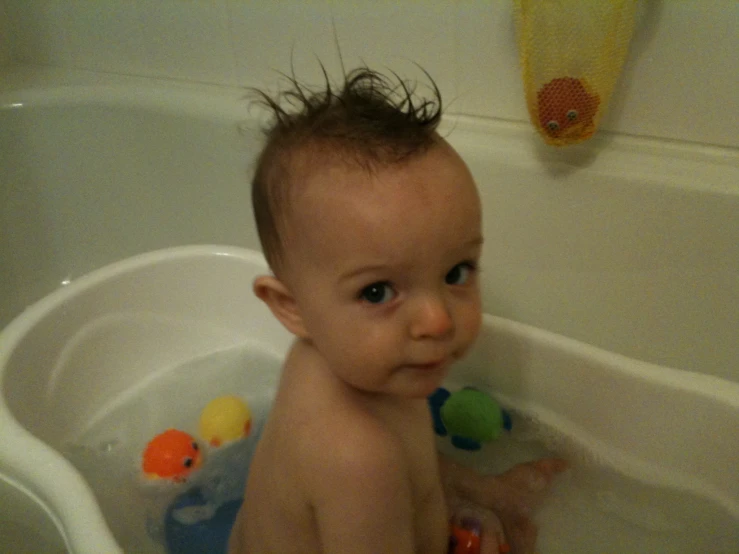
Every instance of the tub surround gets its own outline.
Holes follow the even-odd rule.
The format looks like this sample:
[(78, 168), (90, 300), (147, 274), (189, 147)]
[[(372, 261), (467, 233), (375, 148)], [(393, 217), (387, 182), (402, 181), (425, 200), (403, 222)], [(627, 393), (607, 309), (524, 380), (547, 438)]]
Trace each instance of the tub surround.
[[(528, 124), (448, 115), (441, 129), (469, 164), (480, 187), (485, 217), (483, 295), (486, 312), (549, 330), (635, 359), (739, 381), (739, 285), (739, 150), (602, 133), (589, 143), (561, 151), (542, 145)], [(147, 250), (186, 243), (213, 242), (255, 247), (258, 243), (249, 217), (248, 178), (252, 153), (257, 148), (259, 112), (248, 111), (244, 89), (35, 66), (3, 68), (0, 117), (6, 118), (3, 154), (6, 220), (0, 256), (6, 305), (0, 306), (0, 322), (6, 323), (26, 305), (65, 282), (106, 263)], [(95, 198), (94, 206), (81, 190), (81, 182)], [(83, 209), (91, 211), (87, 222), (74, 213)]]
[[(289, 340), (247, 287), (255, 271), (265, 271), (260, 256), (239, 249), (259, 247), (249, 205), (249, 166), (259, 146), (261, 112), (248, 110), (243, 89), (49, 68), (5, 67), (0, 85), (0, 328), (13, 321), (0, 336), (0, 474), (43, 505), (75, 554), (121, 551), (84, 476), (59, 451), (145, 384), (201, 354), (258, 340), (279, 360)], [(722, 522), (738, 520), (739, 398), (739, 152), (731, 149), (602, 133), (588, 143), (563, 151), (544, 147), (528, 124), (448, 115), (440, 130), (468, 163), (478, 183), (485, 213), (482, 288), (485, 317), (483, 332), (471, 356), (455, 370), (455, 380), (489, 390), (506, 406), (538, 421), (564, 440), (562, 454), (575, 459), (584, 452), (594, 453), (589, 461), (635, 480), (702, 498)], [(142, 280), (119, 278), (118, 269), (156, 272), (167, 267), (159, 254), (134, 255), (185, 244), (228, 244), (232, 247), (175, 249), (175, 255), (216, 256), (198, 269), (169, 271), (165, 294), (147, 294)], [(142, 313), (148, 325), (166, 327), (162, 341), (143, 340), (156, 334), (142, 333)], [(206, 307), (217, 312), (205, 327), (197, 327)], [(114, 309), (123, 296), (136, 314)], [(197, 287), (184, 281), (185, 274), (202, 276)], [(167, 294), (180, 295), (181, 305), (167, 304)], [(131, 349), (126, 337), (149, 345)], [(226, 260), (244, 260), (244, 272)], [(36, 339), (52, 342), (39, 349)]]

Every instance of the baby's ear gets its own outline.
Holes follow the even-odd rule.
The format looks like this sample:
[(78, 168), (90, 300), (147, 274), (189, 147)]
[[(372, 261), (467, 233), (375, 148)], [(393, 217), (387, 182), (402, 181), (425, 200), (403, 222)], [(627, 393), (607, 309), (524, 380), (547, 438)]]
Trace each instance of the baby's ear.
[(253, 286), (254, 293), (260, 299), (265, 302), (275, 316), (284, 326), (289, 331), (298, 337), (303, 338), (307, 338), (308, 334), (304, 326), (300, 312), (294, 297), (288, 288), (279, 280), (273, 276), (260, 276), (255, 279)]

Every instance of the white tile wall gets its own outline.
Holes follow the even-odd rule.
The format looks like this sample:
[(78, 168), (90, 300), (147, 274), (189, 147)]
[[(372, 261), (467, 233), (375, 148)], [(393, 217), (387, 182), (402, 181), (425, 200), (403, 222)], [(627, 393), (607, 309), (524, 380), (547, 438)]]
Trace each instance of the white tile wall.
[(20, 0), (7, 0), (3, 2), (10, 26), (9, 34), (11, 45), (11, 55), (14, 60), (20, 62), (66, 66), (71, 64), (69, 50), (66, 40), (66, 20), (63, 0), (26, 1)]
[(348, 69), (364, 63), (378, 69), (388, 68), (409, 79), (423, 76), (416, 64), (433, 70), (435, 79), (445, 95), (453, 95), (455, 90), (454, 60), (455, 48), (454, 4), (444, 0), (428, 0), (424, 2), (396, 2), (369, 0), (359, 0), (352, 2), (327, 2), (315, 1), (282, 3), (277, 10), (271, 3), (227, 0), (231, 16), (232, 43), (236, 57), (236, 83), (241, 84), (274, 83), (280, 72), (291, 73), (291, 65), (300, 79), (315, 83), (323, 80), (321, 64), (334, 76), (340, 74), (341, 62)]
[(231, 42), (235, 59), (235, 82), (240, 85), (255, 85), (274, 84), (279, 78), (279, 72), (290, 73), (292, 64), (298, 77), (309, 82), (321, 81), (319, 60), (334, 73), (336, 68), (329, 6), (323, 1), (314, 0), (283, 2), (277, 8), (275, 3), (259, 1), (226, 0), (230, 18)]
[(451, 101), (456, 95), (456, 21), (457, 3), (446, 0), (428, 0), (421, 2), (399, 2), (364, 0), (355, 2), (335, 2), (331, 3), (331, 14), (334, 19), (345, 65), (351, 67), (364, 63), (381, 70), (391, 69), (401, 75), (423, 81), (423, 73), (418, 69), (419, 65), (429, 71), (446, 99)]
[(488, 1), (459, 2), (456, 15), (457, 41), (456, 79), (458, 83), (458, 98), (453, 110), (472, 115), (481, 115), (506, 119), (523, 120), (528, 118), (524, 98), (523, 84), (520, 75), (512, 2), (506, 1)]
[[(224, 1), (208, 0), (138, 0), (136, 4), (138, 8), (143, 42), (147, 50), (148, 72), (154, 75), (200, 81), (231, 84), (234, 70), (234, 53), (230, 43), (228, 10)], [(121, 4), (127, 4), (126, 0), (116, 0)]]
[[(77, 0), (0, 0), (9, 21), (10, 54), (15, 61), (233, 85), (275, 85), (278, 71), (289, 72), (291, 61), (299, 77), (312, 83), (321, 77), (319, 59), (334, 76), (339, 69), (334, 27), (345, 65), (350, 68), (363, 61), (377, 68), (390, 68), (410, 77), (420, 75), (413, 61), (427, 69), (438, 83), (452, 112), (516, 120), (527, 120), (522, 94), (510, 0), (426, 0), (422, 1), (358, 0)], [(642, 11), (627, 64), (603, 126), (613, 131), (739, 147), (739, 54), (739, 3), (735, 0), (642, 0)], [(3, 60), (3, 44), (0, 39), (0, 64)]]
[(112, 0), (62, 0), (62, 18), (59, 24), (65, 32), (65, 43), (67, 50), (65, 54), (65, 65), (99, 71), (145, 74), (149, 69), (148, 53), (152, 50), (147, 47), (136, 2)]
[(8, 34), (9, 27), (8, 24), (8, 20), (4, 5), (0, 2), (0, 66), (10, 63), (11, 58), (10, 51), (10, 44)]
[(619, 88), (614, 95), (610, 116), (605, 122), (605, 126), (620, 132), (691, 140), (701, 142), (739, 146), (739, 2), (735, 0), (665, 0), (661, 1), (647, 1), (630, 49), (630, 54)]

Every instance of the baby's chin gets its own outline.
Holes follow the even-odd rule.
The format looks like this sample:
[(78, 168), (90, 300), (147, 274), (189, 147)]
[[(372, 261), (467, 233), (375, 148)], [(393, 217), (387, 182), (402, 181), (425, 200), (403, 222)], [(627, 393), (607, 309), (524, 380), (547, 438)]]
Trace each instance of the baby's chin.
[(406, 368), (403, 382), (397, 384), (395, 394), (413, 399), (424, 399), (434, 393), (438, 388), (442, 386), (449, 372), (449, 364), (444, 367), (431, 370), (412, 368)]

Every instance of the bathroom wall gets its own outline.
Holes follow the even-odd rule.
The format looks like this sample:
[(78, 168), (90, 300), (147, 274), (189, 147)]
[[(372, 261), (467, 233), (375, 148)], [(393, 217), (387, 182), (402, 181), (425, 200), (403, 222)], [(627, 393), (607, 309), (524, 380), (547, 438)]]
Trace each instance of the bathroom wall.
[(3, 3), (0, 1), (0, 66), (7, 65), (10, 61), (10, 45), (8, 33), (8, 22)]
[[(297, 0), (279, 2), (251, 0), (0, 0), (0, 15), (7, 14), (10, 47), (0, 40), (0, 64), (10, 56), (16, 62), (49, 65), (231, 85), (275, 85), (278, 71), (290, 71), (291, 63), (300, 77), (309, 81), (320, 76), (317, 58), (335, 75), (339, 66), (334, 38), (334, 24), (345, 66), (353, 66), (361, 60), (378, 67), (390, 67), (400, 73), (418, 75), (415, 61), (432, 73), (450, 104), (450, 112), (514, 120), (526, 119), (519, 74), (510, 0), (341, 1)], [(736, 101), (739, 84), (739, 3), (735, 0), (640, 0), (638, 26), (627, 65), (603, 127), (617, 132), (739, 147)]]

